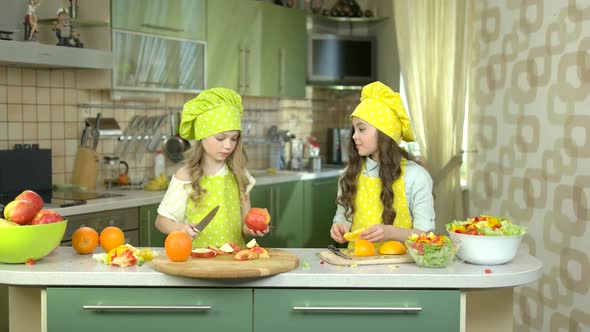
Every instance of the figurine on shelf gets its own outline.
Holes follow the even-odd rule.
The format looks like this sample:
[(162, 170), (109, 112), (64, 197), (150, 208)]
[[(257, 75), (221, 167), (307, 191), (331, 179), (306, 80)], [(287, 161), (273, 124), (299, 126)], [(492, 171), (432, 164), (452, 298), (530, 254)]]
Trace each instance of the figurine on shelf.
[(25, 17), (25, 41), (35, 41), (37, 37), (38, 29), (38, 22), (37, 18), (36, 11), (40, 4), (40, 2), (33, 0), (28, 0), (27, 9)]
[(74, 47), (83, 48), (84, 44), (80, 41), (78, 32), (74, 30), (71, 21), (68, 10), (65, 8), (60, 8), (57, 12), (56, 23), (51, 30), (55, 31), (58, 41), (57, 45), (59, 46)]

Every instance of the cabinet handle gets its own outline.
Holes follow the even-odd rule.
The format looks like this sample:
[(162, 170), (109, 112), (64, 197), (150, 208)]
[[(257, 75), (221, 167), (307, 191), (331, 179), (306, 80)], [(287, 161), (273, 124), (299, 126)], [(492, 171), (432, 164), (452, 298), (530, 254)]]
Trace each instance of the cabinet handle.
[(282, 93), (284, 89), (284, 63), (285, 49), (280, 47), (279, 52), (279, 92)]
[(394, 313), (401, 312), (418, 312), (422, 311), (422, 307), (304, 307), (297, 306), (293, 307), (293, 311), (316, 312), (390, 312)]
[(326, 181), (324, 182), (316, 182), (312, 183), (312, 186), (315, 187), (325, 185), (331, 185), (335, 183), (332, 181)]
[(248, 69), (250, 60), (250, 49), (246, 47), (245, 52), (246, 56), (245, 57), (246, 62), (245, 69), (245, 87), (248, 91), (250, 80), (249, 73)]
[(200, 306), (197, 305), (193, 306), (189, 305), (183, 306), (178, 306), (170, 305), (172, 306), (162, 305), (148, 305), (144, 306), (140, 305), (84, 305), (81, 309), (89, 311), (106, 312), (129, 311), (155, 312), (156, 311), (207, 311), (212, 309), (212, 306), (208, 305), (204, 305)]
[(149, 208), (147, 211), (147, 246), (149, 247), (153, 246), (151, 244), (151, 211)]

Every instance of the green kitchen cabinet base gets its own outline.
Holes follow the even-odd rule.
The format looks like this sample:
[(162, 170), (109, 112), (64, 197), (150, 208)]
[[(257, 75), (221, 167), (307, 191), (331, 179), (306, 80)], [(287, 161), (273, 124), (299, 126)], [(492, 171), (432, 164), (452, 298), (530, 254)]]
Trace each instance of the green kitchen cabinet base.
[(267, 208), (271, 217), (269, 233), (256, 241), (263, 247), (282, 248), (293, 248), (302, 247), (302, 218), (303, 196), (303, 184), (300, 180), (295, 182), (288, 182), (269, 185), (256, 186), (252, 189), (250, 198), (252, 207)]
[(140, 239), (139, 239), (141, 247), (163, 247), (166, 236), (166, 234), (161, 233), (155, 226), (155, 221), (158, 215), (157, 210), (159, 204), (155, 204), (151, 205), (145, 206), (139, 208), (139, 216), (140, 220), (139, 233)]
[(355, 332), (370, 330), (387, 331), (421, 332), (425, 331), (452, 332), (460, 331), (461, 294), (459, 290), (328, 290), (279, 290), (255, 289), (254, 294), (254, 324), (256, 332), (267, 332), (276, 331), (279, 325), (281, 332), (322, 331)]
[[(141, 313), (122, 313), (115, 319), (121, 319), (125, 316), (133, 318), (131, 325), (116, 326), (110, 316), (118, 316), (111, 313), (101, 314), (82, 311), (81, 306), (88, 300), (104, 299), (102, 305), (110, 304), (112, 299), (122, 299), (130, 304), (130, 297), (141, 299), (149, 298), (150, 304), (162, 297), (159, 303), (180, 305), (193, 304), (211, 304), (213, 309), (205, 315), (195, 315), (205, 319), (202, 326), (191, 322), (190, 329), (184, 329), (176, 319), (161, 331), (298, 331), (323, 331), (354, 332), (374, 330), (399, 331), (444, 331), (475, 332), (498, 331), (513, 332), (513, 288), (461, 290), (403, 289), (364, 290), (360, 289), (313, 289), (280, 288), (272, 289), (242, 288), (221, 289), (199, 288), (125, 288), (65, 288), (19, 287), (9, 286), (9, 331), (51, 332), (74, 331), (151, 331), (143, 327), (153, 319), (144, 320)], [(401, 306), (410, 307), (420, 305), (423, 310), (417, 313), (365, 312), (348, 313), (320, 312), (314, 313), (292, 309), (296, 307), (329, 306), (338, 307), (352, 306), (356, 307)], [(79, 324), (79, 316), (98, 316), (102, 319), (92, 324), (85, 323), (80, 328), (68, 322)], [(208, 325), (220, 317), (224, 320), (221, 325)], [(170, 321), (170, 317), (160, 317), (166, 321)], [(184, 317), (185, 313), (178, 313), (178, 317)], [(231, 324), (235, 327), (226, 329)]]
[(327, 177), (304, 182), (304, 210), (306, 214), (304, 225), (306, 237), (303, 247), (308, 248), (324, 248), (330, 245), (336, 244), (330, 236), (330, 231), (336, 211), (336, 201), (338, 189), (338, 177)]
[(47, 288), (47, 329), (51, 332), (83, 331), (88, 332), (119, 331), (179, 331), (252, 331), (251, 299), (252, 289), (185, 289), (161, 288)]

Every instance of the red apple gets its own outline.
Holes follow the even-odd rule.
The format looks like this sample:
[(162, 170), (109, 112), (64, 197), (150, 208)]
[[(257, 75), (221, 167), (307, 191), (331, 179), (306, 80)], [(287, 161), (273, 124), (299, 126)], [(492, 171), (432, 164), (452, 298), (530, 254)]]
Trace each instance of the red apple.
[(214, 257), (218, 254), (213, 250), (205, 248), (196, 248), (192, 250), (191, 255), (192, 257), (197, 258), (209, 258)]
[(35, 225), (40, 224), (45, 224), (57, 222), (65, 220), (64, 219), (64, 218), (53, 210), (45, 209), (43, 209), (37, 213), (33, 219), (31, 223), (31, 224)]
[(212, 250), (216, 252), (216, 255), (220, 255), (227, 254), (227, 253), (214, 246), (210, 245), (209, 245), (207, 249)]
[(9, 220), (18, 224), (22, 225), (29, 224), (35, 216), (37, 212), (34, 206), (30, 201), (26, 200), (14, 200), (6, 205), (4, 209), (4, 217)]
[(261, 231), (259, 232), (265, 231), (268, 227), (269, 222), (270, 224), (270, 216), (266, 208), (251, 208), (246, 216), (245, 223), (248, 228), (254, 231)]
[(43, 200), (40, 195), (35, 192), (31, 190), (25, 190), (14, 199), (17, 200), (26, 200), (32, 203), (36, 211), (35, 213), (39, 212), (42, 208), (44, 204)]

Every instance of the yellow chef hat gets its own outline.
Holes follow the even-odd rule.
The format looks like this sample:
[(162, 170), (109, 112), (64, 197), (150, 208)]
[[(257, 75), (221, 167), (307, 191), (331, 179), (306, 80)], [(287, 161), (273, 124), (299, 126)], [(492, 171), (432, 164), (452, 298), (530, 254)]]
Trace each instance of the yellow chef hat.
[(376, 81), (363, 87), (359, 104), (350, 116), (357, 117), (367, 122), (394, 140), (399, 144), (402, 139), (407, 142), (414, 141), (415, 138), (409, 117), (403, 105), (400, 95), (387, 86), (380, 82)]
[(221, 132), (233, 130), (241, 130), (241, 117), (243, 110), (241, 97), (234, 90), (223, 88), (213, 88), (204, 91), (194, 98), (184, 104), (181, 123), (179, 129), (179, 133), (182, 138), (189, 140), (198, 140)]

